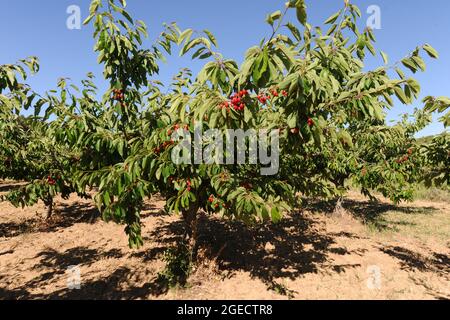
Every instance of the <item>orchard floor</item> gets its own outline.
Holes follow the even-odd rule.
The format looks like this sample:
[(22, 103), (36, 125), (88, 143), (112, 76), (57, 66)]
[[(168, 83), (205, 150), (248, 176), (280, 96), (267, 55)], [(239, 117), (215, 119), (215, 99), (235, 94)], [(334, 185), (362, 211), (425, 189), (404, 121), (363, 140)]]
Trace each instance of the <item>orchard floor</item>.
[[(228, 223), (214, 217), (202, 217), (201, 222), (201, 264), (188, 281), (186, 287), (166, 290), (157, 282), (158, 274), (166, 266), (161, 258), (165, 250), (173, 245), (182, 232), (182, 224), (178, 218), (164, 215), (161, 210), (164, 203), (159, 198), (148, 202), (143, 217), (145, 246), (139, 250), (129, 250), (122, 226), (95, 220), (96, 211), (91, 202), (73, 197), (67, 201), (59, 199), (56, 213), (50, 221), (44, 222), (40, 217), (45, 211), (43, 204), (21, 210), (0, 202), (0, 299), (273, 299), (450, 299), (450, 203), (421, 201), (396, 207), (383, 200), (377, 204), (371, 203), (357, 193), (351, 193), (344, 203), (345, 211), (341, 216), (331, 215), (333, 204), (308, 202), (304, 211), (294, 213), (278, 225), (263, 226), (251, 230), (238, 223)], [(68, 290), (68, 266), (79, 266), (81, 281), (81, 289)], [(0, 188), (0, 194), (10, 187), (4, 183)]]

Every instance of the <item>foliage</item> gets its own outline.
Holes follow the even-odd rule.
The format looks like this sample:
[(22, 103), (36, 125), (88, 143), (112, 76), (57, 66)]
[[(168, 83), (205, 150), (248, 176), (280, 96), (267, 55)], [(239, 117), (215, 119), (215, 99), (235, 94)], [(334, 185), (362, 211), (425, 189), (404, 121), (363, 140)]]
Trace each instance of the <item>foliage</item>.
[(158, 277), (158, 281), (163, 285), (169, 287), (174, 287), (178, 285), (184, 285), (188, 277), (191, 272), (192, 266), (192, 253), (188, 245), (184, 243), (178, 243), (177, 246), (169, 248), (165, 251), (163, 256), (163, 260), (166, 264), (165, 269), (159, 273)]
[(445, 133), (440, 135), (435, 136), (431, 142), (431, 143), (424, 145), (422, 151), (426, 158), (425, 169), (425, 173), (423, 178), (426, 186), (430, 186), (435, 185), (440, 186), (444, 185), (445, 186), (450, 187), (450, 135)]
[[(17, 82), (16, 73), (26, 76), (21, 65), (0, 67), (0, 125), (4, 128), (0, 150), (2, 177), (28, 180), (27, 186), (5, 197), (15, 204), (30, 205), (41, 199), (48, 203), (58, 192), (64, 196), (73, 191), (82, 195), (88, 190), (96, 190), (95, 200), (104, 220), (125, 224), (131, 248), (142, 245), (140, 212), (145, 198), (159, 192), (167, 199), (167, 212), (181, 214), (186, 222), (186, 236), (194, 246), (197, 233), (197, 212), (201, 210), (250, 223), (280, 220), (284, 213), (296, 206), (296, 194), (336, 198), (345, 191), (345, 182), (353, 179), (365, 193), (375, 190), (398, 201), (412, 198), (411, 185), (417, 181), (424, 161), (448, 169), (448, 142), (439, 140), (421, 149), (413, 135), (429, 122), (426, 111), (417, 111), (413, 123), (405, 119), (394, 126), (387, 126), (385, 111), (394, 105), (394, 96), (404, 104), (410, 104), (419, 96), (419, 83), (404, 72), (425, 71), (424, 53), (436, 59), (437, 53), (429, 44), (419, 46), (401, 61), (389, 66), (386, 54), (380, 53), (386, 65), (371, 71), (364, 70), (365, 54), (376, 55), (373, 30), (359, 30), (357, 23), (361, 13), (355, 5), (346, 2), (345, 7), (327, 20), (324, 28), (308, 25), (306, 6), (303, 0), (290, 0), (284, 10), (269, 15), (266, 20), (272, 30), (271, 35), (249, 49), (241, 66), (217, 52), (217, 39), (208, 31), (180, 30), (176, 24), (165, 25), (165, 29), (149, 49), (142, 48), (148, 30), (143, 22), (134, 20), (126, 10), (125, 1), (93, 0), (85, 23), (93, 23), (98, 61), (104, 68), (103, 75), (110, 86), (100, 99), (94, 76), (90, 73), (80, 88), (61, 78), (56, 89), (41, 97)], [(178, 143), (173, 134), (193, 134), (196, 127), (207, 129), (280, 130), (280, 171), (272, 176), (260, 175), (262, 165), (209, 163), (176, 166), (171, 156)], [(182, 69), (168, 89), (156, 77), (165, 54), (170, 54), (178, 46), (181, 55), (192, 54), (193, 59), (208, 60), (195, 77), (189, 69)], [(426, 109), (445, 108), (447, 98), (425, 99)], [(289, 10), (295, 10), (299, 23), (285, 22)], [(35, 115), (25, 118), (19, 111), (34, 107)], [(21, 62), (37, 72), (38, 66), (33, 59)], [(201, 142), (202, 150), (212, 143), (204, 138)], [(391, 71), (396, 71), (398, 77), (390, 78)], [(236, 160), (239, 154), (226, 155), (222, 154)]]

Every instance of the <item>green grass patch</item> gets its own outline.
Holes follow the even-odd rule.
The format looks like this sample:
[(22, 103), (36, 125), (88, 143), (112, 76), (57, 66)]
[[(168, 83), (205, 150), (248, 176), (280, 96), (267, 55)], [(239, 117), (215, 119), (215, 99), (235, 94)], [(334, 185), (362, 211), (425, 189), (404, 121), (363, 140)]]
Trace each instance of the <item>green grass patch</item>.
[(415, 200), (423, 200), (435, 202), (442, 202), (449, 203), (450, 205), (450, 188), (440, 188), (432, 187), (428, 188), (424, 186), (418, 186), (415, 192), (414, 196)]

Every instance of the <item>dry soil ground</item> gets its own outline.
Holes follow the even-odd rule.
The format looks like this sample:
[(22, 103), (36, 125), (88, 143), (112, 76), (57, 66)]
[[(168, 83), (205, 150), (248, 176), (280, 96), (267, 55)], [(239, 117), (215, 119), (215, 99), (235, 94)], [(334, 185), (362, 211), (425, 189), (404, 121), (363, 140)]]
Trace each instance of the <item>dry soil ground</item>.
[[(331, 205), (319, 202), (309, 202), (304, 211), (294, 213), (278, 225), (268, 225), (250, 229), (238, 223), (226, 222), (214, 217), (202, 217), (201, 222), (201, 239), (204, 257), (214, 257), (196, 270), (185, 288), (163, 290), (157, 280), (158, 273), (165, 267), (161, 255), (181, 235), (182, 225), (178, 218), (164, 215), (161, 210), (164, 203), (158, 199), (149, 200), (143, 219), (145, 246), (139, 250), (130, 250), (127, 246), (127, 239), (121, 226), (92, 219), (96, 212), (90, 201), (73, 197), (67, 201), (59, 199), (57, 212), (50, 221), (44, 223), (40, 217), (45, 211), (42, 205), (22, 210), (0, 202), (0, 299), (247, 299), (450, 299), (450, 204), (443, 202), (417, 202), (396, 207), (385, 201), (374, 205), (356, 193), (351, 193), (344, 206), (348, 212), (339, 217), (330, 215)], [(79, 266), (82, 288), (72, 290), (68, 288), (68, 266)], [(0, 188), (0, 194), (10, 187), (4, 183)]]

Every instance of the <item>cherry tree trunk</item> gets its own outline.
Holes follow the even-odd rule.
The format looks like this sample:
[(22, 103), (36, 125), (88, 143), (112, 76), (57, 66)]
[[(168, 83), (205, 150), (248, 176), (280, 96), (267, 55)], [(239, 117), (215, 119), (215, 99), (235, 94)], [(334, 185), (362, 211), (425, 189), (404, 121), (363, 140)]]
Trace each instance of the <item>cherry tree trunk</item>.
[(184, 237), (192, 252), (195, 258), (195, 251), (197, 250), (198, 228), (198, 215), (199, 205), (195, 205), (186, 210), (182, 212), (183, 219), (185, 223), (185, 233)]

